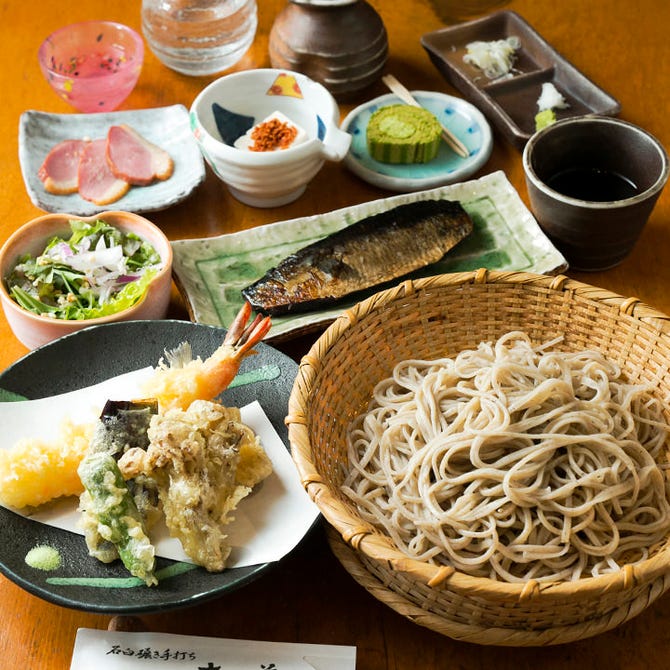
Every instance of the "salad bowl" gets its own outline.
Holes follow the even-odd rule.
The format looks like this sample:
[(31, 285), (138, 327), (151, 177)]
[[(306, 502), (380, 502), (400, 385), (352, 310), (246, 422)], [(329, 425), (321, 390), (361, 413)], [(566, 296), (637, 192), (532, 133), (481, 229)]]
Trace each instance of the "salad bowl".
[[(155, 224), (137, 214), (120, 211), (108, 211), (95, 216), (79, 217), (68, 214), (46, 214), (29, 221), (14, 232), (6, 241), (0, 250), (0, 301), (6, 318), (16, 337), (29, 349), (34, 349), (60, 337), (91, 326), (121, 321), (162, 319), (166, 317), (171, 291), (172, 249), (169, 240)], [(110, 243), (105, 250), (99, 247), (88, 250), (84, 259), (69, 267), (64, 275), (69, 283), (75, 275), (67, 301), (71, 304), (71, 309), (55, 309), (53, 305), (63, 303), (63, 297), (59, 298), (49, 280), (54, 276), (45, 274), (38, 289), (46, 306), (36, 303), (35, 296), (16, 290), (17, 276), (14, 271), (18, 262), (26, 257), (35, 258), (43, 253), (48, 243), (56, 237), (69, 241), (75, 239), (74, 226), (79, 226), (84, 247), (89, 243), (86, 231), (93, 231), (104, 224), (121, 234), (121, 249), (113, 249)], [(123, 265), (93, 293), (80, 294), (76, 287), (82, 273), (99, 272), (102, 266), (109, 266), (110, 260), (100, 255), (117, 252), (115, 262)], [(154, 252), (151, 258), (143, 245), (138, 251), (141, 242), (148, 243)], [(53, 271), (63, 273), (62, 266), (58, 260)], [(119, 259), (120, 255), (129, 256), (132, 250), (133, 258)], [(150, 265), (150, 274), (143, 275)], [(97, 233), (89, 232), (90, 239)]]

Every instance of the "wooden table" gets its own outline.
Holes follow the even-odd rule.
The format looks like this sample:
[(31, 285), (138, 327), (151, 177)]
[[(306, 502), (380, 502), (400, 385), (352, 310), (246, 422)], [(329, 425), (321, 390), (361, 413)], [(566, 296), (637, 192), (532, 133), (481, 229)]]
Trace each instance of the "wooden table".
[[(144, 617), (142, 622), (155, 631), (264, 640), (357, 645), (358, 667), (365, 670), (456, 668), (480, 669), (579, 668), (639, 669), (668, 667), (670, 655), (670, 597), (664, 596), (631, 622), (598, 637), (570, 645), (536, 649), (490, 648), (456, 642), (411, 623), (374, 599), (350, 577), (331, 554), (322, 529), (317, 529), (286, 559), (251, 585), (211, 602), (193, 608)], [(620, 117), (643, 126), (670, 148), (670, 94), (667, 63), (670, 4), (662, 0), (566, 0), (556, 1), (514, 0), (507, 7), (519, 12), (561, 53), (622, 103)], [(2, 26), (0, 83), (3, 99), (0, 109), (0, 244), (17, 226), (41, 213), (28, 198), (20, 172), (17, 147), (18, 116), (27, 108), (67, 114), (73, 110), (53, 94), (39, 72), (36, 55), (41, 39), (65, 22), (96, 18), (115, 19), (140, 29), (139, 2), (112, 3), (99, 0), (67, 4), (9, 1), (0, 4), (0, 22)], [(327, 165), (297, 202), (272, 210), (253, 209), (236, 202), (211, 172), (196, 193), (184, 203), (150, 216), (171, 239), (215, 235), (367, 201), (387, 194), (363, 182), (338, 165)], [(77, 628), (107, 628), (111, 617), (70, 610), (46, 603), (0, 576), (0, 665), (4, 668), (68, 669)], [(601, 273), (570, 276), (627, 296), (634, 296), (664, 312), (670, 312), (670, 190), (659, 201), (633, 253), (617, 268)], [(442, 27), (441, 7), (455, 0), (372, 0), (387, 26), (390, 46), (389, 70), (412, 88), (458, 93), (447, 84), (431, 64), (419, 41), (421, 34)], [(136, 109), (181, 103), (187, 106), (212, 78), (188, 78), (166, 69), (149, 51), (138, 85), (121, 109)], [(287, 0), (260, 0), (258, 35), (251, 50), (234, 70), (269, 66), (268, 37), (274, 18)], [(480, 174), (503, 169), (523, 198), (527, 200), (519, 152), (496, 133), (493, 155)], [(0, 370), (27, 353), (0, 316)], [(307, 337), (283, 346), (298, 358), (310, 342)], [(189, 318), (175, 289), (171, 316)], [(386, 92), (381, 82), (353, 104)], [(352, 105), (341, 105), (343, 116)]]

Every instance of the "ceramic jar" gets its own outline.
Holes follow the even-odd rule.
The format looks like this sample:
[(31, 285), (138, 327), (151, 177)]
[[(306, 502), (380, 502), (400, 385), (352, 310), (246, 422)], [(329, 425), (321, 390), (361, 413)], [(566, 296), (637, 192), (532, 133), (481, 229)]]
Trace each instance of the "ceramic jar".
[(386, 29), (377, 11), (366, 0), (290, 0), (288, 4), (278, 15), (271, 30), (269, 44), (270, 59), (273, 67), (300, 72), (323, 85), (338, 99), (348, 99), (367, 88), (380, 78), (388, 56), (388, 41)]

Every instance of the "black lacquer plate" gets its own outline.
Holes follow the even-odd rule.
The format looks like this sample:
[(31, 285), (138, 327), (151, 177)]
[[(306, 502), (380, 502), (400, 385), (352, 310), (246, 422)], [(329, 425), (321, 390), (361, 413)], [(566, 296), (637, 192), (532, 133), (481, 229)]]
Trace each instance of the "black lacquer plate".
[[(158, 586), (149, 588), (132, 578), (119, 561), (106, 565), (89, 556), (82, 536), (37, 522), (0, 507), (0, 572), (29, 592), (48, 601), (65, 607), (106, 614), (140, 614), (185, 607), (216, 597), (249, 583), (271, 567), (273, 563), (230, 569), (216, 573), (166, 559), (157, 559)], [(184, 341), (190, 341), (194, 355), (206, 358), (221, 344), (225, 329), (183, 321), (133, 321), (89, 328), (59, 339), (31, 352), (0, 374), (0, 388), (33, 399), (69, 392), (101, 382), (111, 377), (158, 363), (166, 349), (173, 349)], [(292, 359), (268, 345), (261, 343), (255, 347), (258, 353), (244, 360), (239, 375), (259, 370), (274, 370), (273, 374), (254, 382), (229, 388), (220, 397), (225, 404), (243, 406), (257, 399), (282, 441), (288, 446), (287, 429), (284, 422), (290, 393), (297, 371), (297, 365)], [(41, 544), (56, 548), (61, 555), (61, 566), (54, 571), (45, 571), (31, 567), (25, 562), (28, 551)]]

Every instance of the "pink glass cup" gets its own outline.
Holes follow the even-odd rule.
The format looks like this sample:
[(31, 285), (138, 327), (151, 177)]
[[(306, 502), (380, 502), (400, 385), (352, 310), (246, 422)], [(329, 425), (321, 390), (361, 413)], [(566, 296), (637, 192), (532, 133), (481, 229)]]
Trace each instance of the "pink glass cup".
[(38, 58), (41, 69), (48, 82), (58, 95), (82, 113), (113, 111), (126, 99), (136, 84), (143, 64), (144, 44), (140, 35), (125, 25), (109, 21), (87, 21), (66, 26), (52, 33), (39, 47)]

